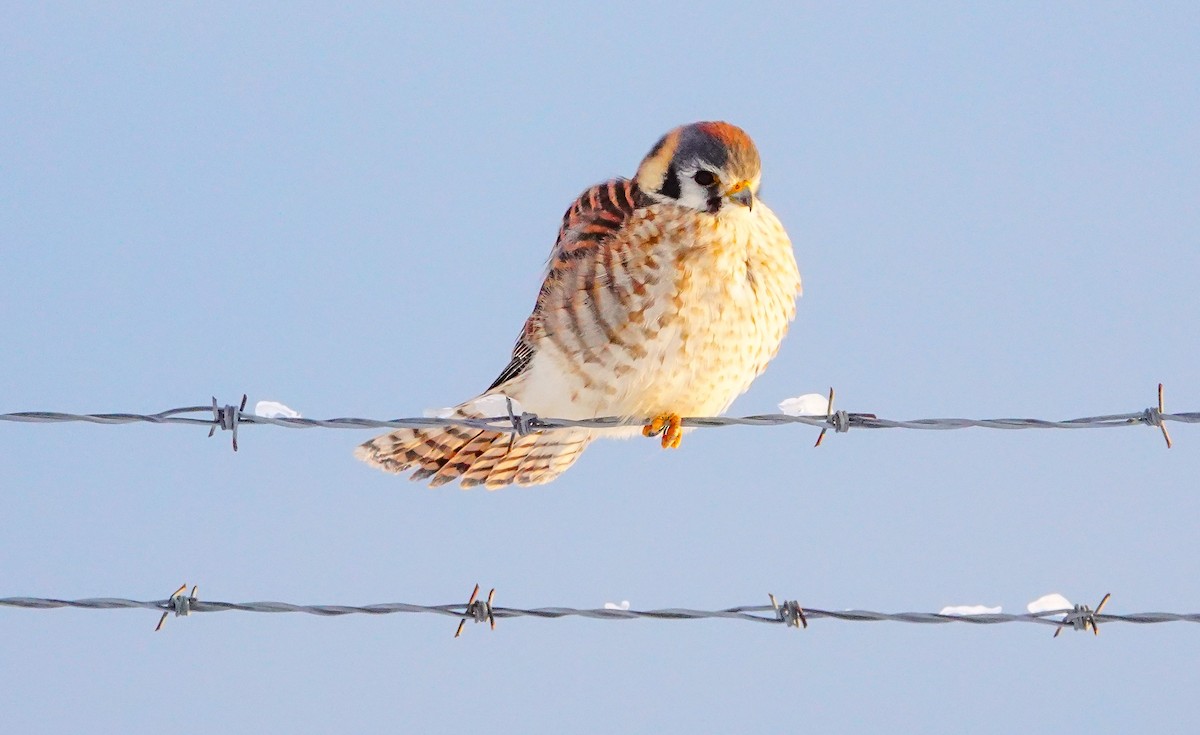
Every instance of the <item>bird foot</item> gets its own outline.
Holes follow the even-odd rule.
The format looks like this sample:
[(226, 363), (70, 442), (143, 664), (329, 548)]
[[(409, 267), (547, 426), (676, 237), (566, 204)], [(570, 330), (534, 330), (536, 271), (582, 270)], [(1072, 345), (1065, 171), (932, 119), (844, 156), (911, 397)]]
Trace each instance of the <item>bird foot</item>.
[(664, 449), (680, 447), (682, 432), (681, 417), (676, 414), (662, 414), (652, 419), (652, 421), (643, 428), (643, 435), (647, 437), (662, 435), (661, 445)]

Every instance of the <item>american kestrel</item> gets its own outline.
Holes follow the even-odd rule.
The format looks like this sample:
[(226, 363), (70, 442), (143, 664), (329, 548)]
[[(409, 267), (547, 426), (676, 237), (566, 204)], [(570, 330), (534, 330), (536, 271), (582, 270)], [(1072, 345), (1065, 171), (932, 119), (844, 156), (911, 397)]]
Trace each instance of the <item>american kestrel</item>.
[[(761, 162), (755, 145), (742, 129), (724, 122), (700, 122), (673, 129), (654, 145), (631, 180), (614, 179), (587, 189), (566, 212), (532, 313), (518, 338), (509, 363), (485, 393), (452, 409), (455, 417), (497, 416), (496, 402), (509, 397), (525, 410), (547, 418), (581, 419), (608, 416), (651, 419), (641, 433), (661, 436), (664, 449), (680, 445), (680, 416), (720, 415), (774, 357), (793, 315), (802, 286), (790, 239), (774, 213), (757, 199)], [(390, 473), (415, 469), (410, 478), (436, 486), (458, 479), (462, 487), (542, 484), (552, 480), (572, 465), (595, 436), (631, 436), (638, 428), (553, 430), (520, 435), (461, 427), (401, 429), (359, 445), (357, 457)]]

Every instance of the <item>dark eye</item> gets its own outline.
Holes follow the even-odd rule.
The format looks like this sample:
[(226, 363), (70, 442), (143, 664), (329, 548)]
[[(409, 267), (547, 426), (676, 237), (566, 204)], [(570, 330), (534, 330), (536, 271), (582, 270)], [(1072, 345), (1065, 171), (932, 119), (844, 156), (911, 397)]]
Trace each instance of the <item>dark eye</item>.
[(694, 174), (693, 178), (696, 183), (704, 187), (712, 186), (716, 180), (715, 175), (711, 172), (706, 170), (700, 170)]

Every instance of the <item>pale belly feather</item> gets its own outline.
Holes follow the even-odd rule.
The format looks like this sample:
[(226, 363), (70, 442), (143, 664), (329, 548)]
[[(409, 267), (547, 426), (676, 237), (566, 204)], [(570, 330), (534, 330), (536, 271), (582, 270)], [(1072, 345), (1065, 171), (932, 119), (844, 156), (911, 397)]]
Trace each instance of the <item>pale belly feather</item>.
[[(577, 357), (550, 348), (536, 353), (523, 377), (508, 388), (525, 409), (545, 417), (586, 418), (601, 416), (650, 417), (667, 413), (689, 416), (719, 415), (748, 387), (775, 354), (795, 312), (795, 300), (800, 292), (800, 280), (790, 241), (776, 217), (763, 205), (757, 203), (753, 212), (737, 211), (707, 221), (709, 227), (685, 239), (668, 227), (661, 227), (653, 248), (638, 257), (648, 257), (661, 275), (641, 300), (637, 322), (613, 325), (624, 349), (597, 335), (591, 347), (595, 356), (581, 376)], [(629, 273), (636, 273), (638, 264), (632, 261)]]

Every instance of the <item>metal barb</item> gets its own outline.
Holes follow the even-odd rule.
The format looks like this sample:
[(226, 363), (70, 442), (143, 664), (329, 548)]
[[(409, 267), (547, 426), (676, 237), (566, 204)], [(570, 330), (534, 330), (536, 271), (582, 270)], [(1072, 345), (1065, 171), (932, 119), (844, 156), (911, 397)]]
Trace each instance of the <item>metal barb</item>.
[(533, 431), (532, 424), (537, 418), (536, 414), (523, 411), (519, 414), (514, 414), (512, 398), (505, 396), (508, 419), (512, 424), (514, 436), (523, 436), (527, 435)]
[(1076, 630), (1092, 630), (1093, 634), (1098, 636), (1098, 623), (1095, 616), (1100, 614), (1104, 607), (1111, 597), (1111, 593), (1106, 593), (1094, 611), (1085, 604), (1075, 604), (1073, 611), (1065, 616), (1059, 627), (1055, 631), (1053, 637), (1057, 637), (1068, 626)]
[(1157, 411), (1154, 416), (1154, 424), (1160, 428), (1168, 449), (1172, 448), (1172, 442), (1166, 426), (1162, 419), (1162, 414), (1165, 413), (1164, 404), (1164, 385), (1160, 382), (1157, 389)]
[(197, 601), (197, 594), (198, 586), (193, 586), (190, 595), (183, 595), (188, 586), (184, 583), (176, 590), (172, 594), (166, 602), (167, 608), (161, 615), (155, 630), (156, 633), (162, 629), (169, 614), (173, 612), (175, 616), (187, 616), (191, 614), (191, 605)]
[[(835, 394), (833, 386), (829, 390), (826, 417), (827, 422), (833, 425), (833, 407)], [(814, 445), (815, 448), (820, 446), (826, 434), (828, 427), (824, 427), (821, 431)], [(849, 429), (842, 429), (839, 425), (834, 428), (840, 433)]]
[(495, 619), (492, 607), (496, 590), (492, 587), (485, 601), (477, 598), (481, 587), (476, 584), (465, 608), (463, 617), (461, 618), (454, 637), (458, 638), (462, 633), (466, 622), (470, 618), (479, 623), (486, 621), (490, 623), (490, 629), (495, 630)]
[(213, 423), (208, 435), (211, 439), (217, 428), (232, 431), (232, 445), (234, 453), (238, 451), (238, 426), (241, 421), (241, 415), (247, 405), (247, 395), (243, 394), (239, 407), (228, 405), (220, 408), (214, 395), (212, 399)]
[(789, 627), (803, 628), (806, 629), (808, 625), (804, 611), (797, 601), (791, 600), (785, 600), (781, 606), (773, 594), (769, 592), (769, 597), (778, 619)]

